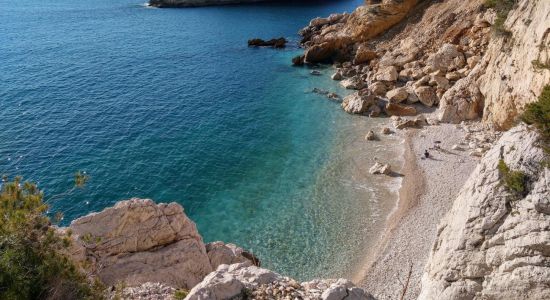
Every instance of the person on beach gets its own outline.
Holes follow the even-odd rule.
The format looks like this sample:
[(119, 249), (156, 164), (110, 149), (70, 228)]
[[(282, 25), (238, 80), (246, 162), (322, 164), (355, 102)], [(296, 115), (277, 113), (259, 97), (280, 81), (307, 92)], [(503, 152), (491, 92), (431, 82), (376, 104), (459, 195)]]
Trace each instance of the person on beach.
[(425, 150), (424, 154), (425, 158), (429, 158), (430, 154), (428, 151), (429, 150)]

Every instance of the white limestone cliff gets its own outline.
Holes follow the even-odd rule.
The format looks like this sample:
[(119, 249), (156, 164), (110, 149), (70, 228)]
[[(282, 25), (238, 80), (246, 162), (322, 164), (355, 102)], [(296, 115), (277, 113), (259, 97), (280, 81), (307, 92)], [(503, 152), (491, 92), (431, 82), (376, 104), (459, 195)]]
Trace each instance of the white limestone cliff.
[[(419, 299), (550, 299), (550, 169), (543, 167), (544, 151), (536, 146), (539, 137), (536, 131), (523, 124), (505, 133), (498, 142), (485, 156), (472, 174), (448, 213), (438, 228), (438, 235), (430, 256), (422, 281), (422, 291)], [(501, 181), (498, 166), (501, 153), (504, 161), (513, 170), (520, 170), (528, 176), (527, 195), (518, 199)]]

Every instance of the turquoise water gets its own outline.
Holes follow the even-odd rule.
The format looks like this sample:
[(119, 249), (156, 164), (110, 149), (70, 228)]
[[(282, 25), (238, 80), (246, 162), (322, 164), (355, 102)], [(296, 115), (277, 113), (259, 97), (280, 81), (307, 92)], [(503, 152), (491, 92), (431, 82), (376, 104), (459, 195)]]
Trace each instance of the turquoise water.
[[(325, 77), (310, 76), (309, 70), (290, 67), (289, 60), (300, 51), (293, 46), (285, 50), (253, 49), (246, 47), (247, 38), (285, 36), (295, 44), (298, 39), (296, 32), (313, 17), (351, 10), (363, 1), (353, 0), (215, 7), (190, 9), (148, 9), (138, 1), (0, 0), (0, 173), (21, 176), (39, 183), (51, 205), (51, 211), (63, 211), (65, 222), (131, 197), (151, 198), (158, 202), (176, 201), (183, 205), (188, 215), (196, 222), (205, 241), (221, 240), (236, 243), (255, 252), (266, 266), (288, 275), (304, 279), (320, 276), (336, 276), (349, 274), (366, 241), (364, 231), (371, 223), (369, 216), (378, 212), (366, 202), (376, 200), (369, 180), (357, 184), (357, 176), (349, 178), (352, 161), (345, 146), (353, 143), (347, 139), (358, 129), (374, 125), (365, 119), (346, 115), (337, 104), (310, 92), (315, 86), (345, 94), (328, 77), (330, 70), (323, 70)], [(73, 172), (81, 169), (91, 176), (85, 188), (58, 199), (51, 198), (71, 189)], [(356, 146), (355, 161), (372, 151)]]

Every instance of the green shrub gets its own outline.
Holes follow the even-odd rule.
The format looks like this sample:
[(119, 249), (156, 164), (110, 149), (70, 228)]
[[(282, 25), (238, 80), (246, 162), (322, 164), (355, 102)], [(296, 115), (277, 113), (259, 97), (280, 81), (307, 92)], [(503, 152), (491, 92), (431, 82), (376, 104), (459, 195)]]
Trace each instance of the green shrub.
[(526, 191), (526, 183), (528, 178), (523, 172), (519, 171), (510, 170), (510, 169), (502, 159), (498, 162), (498, 168), (501, 175), (501, 180), (508, 189), (512, 191), (518, 195), (524, 195)]
[(508, 36), (512, 34), (504, 25), (509, 13), (517, 2), (517, 0), (485, 0), (484, 5), (487, 8), (492, 8), (497, 12), (497, 17), (494, 24), (493, 23), (493, 28), (496, 34), (503, 36)]
[(71, 260), (61, 253), (71, 244), (68, 236), (62, 236), (51, 226), (51, 222), (45, 214), (47, 207), (43, 202), (43, 194), (34, 183), (24, 182), (18, 176), (11, 182), (4, 177), (0, 190), (0, 299), (102, 299), (100, 284), (91, 282)]
[(538, 99), (538, 101), (527, 105), (525, 111), (522, 116), (522, 120), (526, 123), (535, 126), (540, 132), (543, 138), (543, 140), (547, 145), (550, 141), (550, 84), (544, 87), (542, 92)]
[(177, 300), (183, 300), (188, 295), (189, 291), (184, 289), (179, 289), (174, 292), (174, 298)]

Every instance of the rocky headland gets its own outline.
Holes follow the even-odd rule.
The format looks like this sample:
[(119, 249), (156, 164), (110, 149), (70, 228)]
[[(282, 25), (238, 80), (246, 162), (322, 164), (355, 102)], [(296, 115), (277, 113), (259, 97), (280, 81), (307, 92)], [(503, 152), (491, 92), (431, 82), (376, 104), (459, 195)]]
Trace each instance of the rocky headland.
[[(178, 204), (155, 204), (152, 200), (132, 199), (74, 221), (61, 231), (72, 233), (71, 258), (90, 266), (91, 275), (112, 287), (112, 298), (137, 299), (172, 299), (177, 291), (185, 290), (186, 299), (532, 299), (550, 299), (550, 169), (545, 161), (548, 157), (541, 146), (541, 132), (517, 119), (528, 104), (536, 102), (544, 86), (550, 84), (550, 2), (543, 0), (517, 0), (505, 13), (481, 0), (418, 1), (414, 0), (369, 1), (350, 14), (337, 14), (315, 19), (301, 31), (304, 54), (292, 59), (295, 65), (329, 63), (334, 69), (333, 79), (355, 92), (341, 100), (342, 109), (347, 113), (371, 117), (389, 117), (382, 128), (365, 128), (364, 143), (375, 143), (391, 135), (401, 135), (405, 142), (405, 166), (397, 171), (382, 161), (371, 167), (371, 172), (380, 176), (403, 175), (398, 205), (372, 251), (365, 253), (364, 266), (354, 278), (300, 282), (263, 268), (253, 254), (235, 245), (222, 242), (204, 243), (194, 224)], [(502, 179), (511, 170), (521, 175), (521, 186), (512, 190)], [(162, 1), (156, 6), (178, 6), (192, 1)], [(316, 91), (334, 100), (330, 91)], [(121, 281), (126, 285), (115, 289)]]

